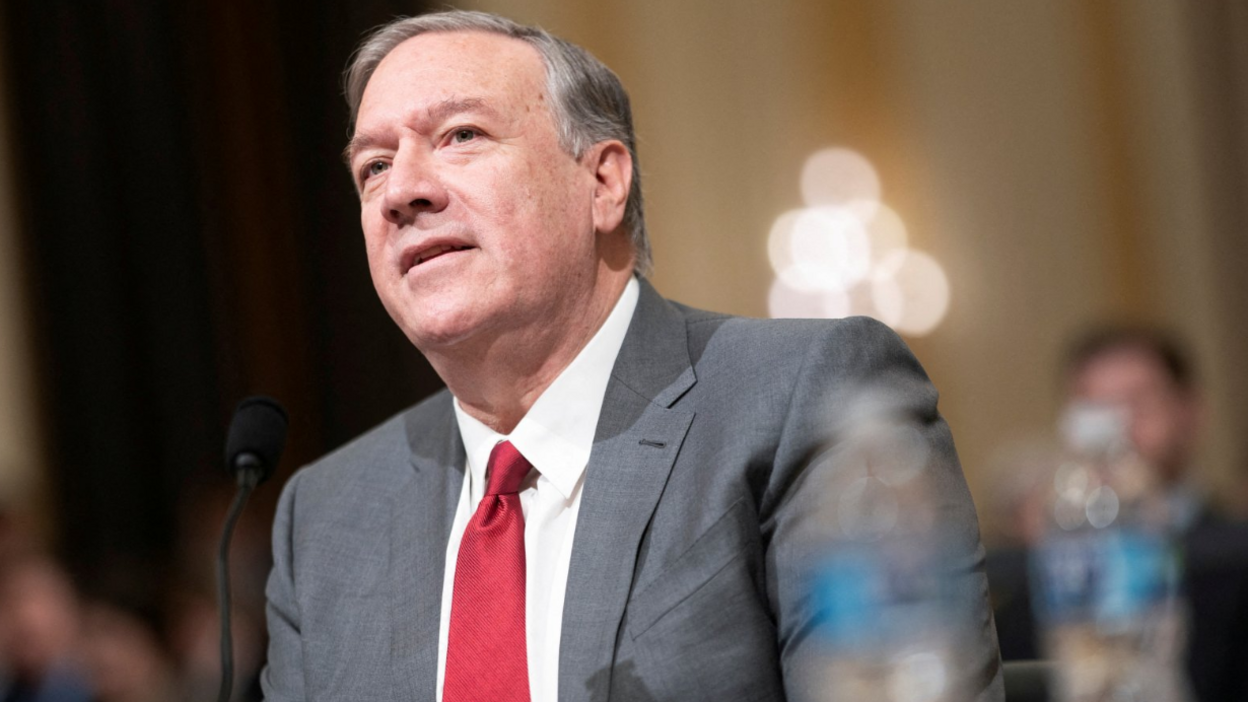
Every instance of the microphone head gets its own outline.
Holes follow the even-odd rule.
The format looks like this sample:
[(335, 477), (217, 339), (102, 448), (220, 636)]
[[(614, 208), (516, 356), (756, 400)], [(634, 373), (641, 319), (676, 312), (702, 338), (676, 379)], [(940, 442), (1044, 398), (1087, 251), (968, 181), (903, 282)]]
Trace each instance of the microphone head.
[(266, 479), (273, 472), (284, 446), (288, 422), (286, 411), (276, 400), (265, 396), (253, 396), (242, 400), (236, 408), (228, 432), (226, 447), (226, 457), (227, 469), (234, 473), (250, 468), (259, 468), (259, 481)]

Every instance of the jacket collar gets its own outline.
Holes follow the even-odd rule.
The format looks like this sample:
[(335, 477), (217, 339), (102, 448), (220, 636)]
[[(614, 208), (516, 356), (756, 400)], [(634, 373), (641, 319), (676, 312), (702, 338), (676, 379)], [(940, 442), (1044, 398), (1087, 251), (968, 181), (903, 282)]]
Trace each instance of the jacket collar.
[(696, 381), (689, 354), (686, 326), (682, 313), (643, 280), (638, 306), (614, 368), (601, 413), (581, 503), (568, 578), (560, 646), (559, 693), (560, 701), (584, 700), (605, 701), (609, 697), (618, 635), (632, 585), (638, 550), (694, 415), (671, 407)]

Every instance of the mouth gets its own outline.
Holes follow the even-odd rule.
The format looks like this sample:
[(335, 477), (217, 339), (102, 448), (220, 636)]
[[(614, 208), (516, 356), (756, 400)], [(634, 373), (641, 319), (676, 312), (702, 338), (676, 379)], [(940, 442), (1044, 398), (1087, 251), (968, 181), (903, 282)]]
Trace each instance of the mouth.
[(433, 260), (450, 254), (475, 248), (470, 245), (450, 242), (434, 243), (407, 250), (402, 257), (402, 268), (404, 273)]

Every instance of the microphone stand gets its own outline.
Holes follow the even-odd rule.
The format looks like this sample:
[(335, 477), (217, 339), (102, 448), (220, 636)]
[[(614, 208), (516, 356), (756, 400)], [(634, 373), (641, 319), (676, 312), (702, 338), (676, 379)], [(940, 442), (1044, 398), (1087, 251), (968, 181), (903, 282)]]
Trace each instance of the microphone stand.
[(258, 459), (251, 453), (240, 455), (236, 464), (238, 489), (227, 515), (217, 555), (217, 583), (221, 636), (220, 644), (222, 667), (222, 677), (217, 702), (229, 702), (232, 692), (234, 667), (231, 626), (231, 600), (228, 552), (232, 534), (246, 502), (263, 475), (263, 469)]

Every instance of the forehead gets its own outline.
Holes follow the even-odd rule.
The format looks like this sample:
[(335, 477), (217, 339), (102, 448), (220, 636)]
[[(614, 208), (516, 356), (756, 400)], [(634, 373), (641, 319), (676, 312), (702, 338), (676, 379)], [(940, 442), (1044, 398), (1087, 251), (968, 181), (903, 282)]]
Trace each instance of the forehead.
[(1085, 395), (1111, 397), (1141, 391), (1170, 389), (1172, 382), (1161, 360), (1148, 350), (1131, 346), (1121, 346), (1108, 349), (1088, 359), (1078, 370), (1074, 379), (1079, 390)]
[(379, 114), (386, 115), (393, 111), (411, 112), (441, 101), (466, 98), (483, 99), (501, 107), (526, 105), (530, 101), (544, 100), (545, 84), (544, 64), (538, 51), (526, 42), (499, 34), (478, 31), (427, 32), (407, 40), (395, 47), (380, 63), (370, 78), (361, 100), (357, 125)]

